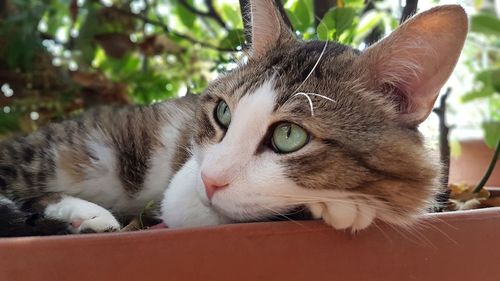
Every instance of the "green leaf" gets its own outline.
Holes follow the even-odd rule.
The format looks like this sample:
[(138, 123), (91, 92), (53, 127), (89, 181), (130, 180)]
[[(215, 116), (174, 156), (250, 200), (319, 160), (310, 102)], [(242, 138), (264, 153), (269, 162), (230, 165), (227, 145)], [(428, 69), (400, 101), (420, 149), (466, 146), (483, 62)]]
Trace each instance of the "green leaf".
[(11, 132), (16, 131), (20, 129), (20, 126), (18, 118), (18, 114), (10, 113), (5, 113), (2, 111), (0, 111), (0, 134), (5, 134)]
[(8, 17), (0, 23), (0, 37), (7, 38), (0, 47), (0, 56), (7, 65), (11, 68), (20, 68), (24, 70), (29, 70), (32, 68), (36, 55), (40, 53), (44, 50), (41, 44), (41, 41), (37, 29), (38, 24), (42, 17), (47, 7), (39, 3), (24, 2), (15, 4), (19, 10), (16, 14)]
[(325, 15), (318, 26), (317, 32), (320, 40), (332, 40), (338, 41), (340, 37), (344, 32), (349, 31), (354, 31), (354, 21), (356, 14), (356, 10), (352, 8), (344, 8), (334, 7), (329, 10)]
[(477, 11), (478, 10), (482, 7), (484, 0), (475, 0), (473, 1), (474, 7)]
[(220, 47), (225, 48), (230, 48), (234, 49), (238, 46), (242, 45), (245, 41), (245, 38), (243, 29), (232, 29), (228, 34), (220, 43)]
[(494, 92), (489, 89), (483, 89), (481, 90), (468, 92), (461, 98), (462, 102), (469, 102), (469, 101), (481, 98), (484, 98), (492, 95)]
[(488, 122), (484, 122), (482, 125), (484, 131), (485, 137), (485, 142), (490, 148), (494, 149), (497, 143), (500, 138), (500, 122), (496, 121), (492, 121)]
[(500, 36), (500, 19), (498, 19), (491, 15), (485, 14), (479, 14), (471, 17), (470, 21), (471, 23), (471, 31), (473, 32), (477, 32), (485, 34), (485, 35)]
[(500, 93), (500, 68), (496, 69), (490, 70), (491, 77), (492, 87), (493, 88), (495, 92)]
[(363, 8), (365, 4), (365, 0), (346, 0), (344, 1), (345, 7), (359, 8)]
[(222, 9), (222, 13), (220, 13), (222, 18), (229, 22), (230, 26), (233, 28), (243, 28), (241, 16), (239, 8), (237, 6), (228, 4), (223, 4)]
[(84, 67), (90, 65), (94, 58), (96, 49), (96, 45), (94, 41), (94, 37), (97, 33), (98, 25), (97, 18), (98, 20), (98, 13), (97, 11), (98, 7), (89, 1), (87, 1), (85, 5), (87, 10), (87, 14), (83, 22), (79, 31), (79, 35), (75, 41), (75, 49), (80, 50), (81, 54), (80, 61), (79, 65)]
[(358, 44), (377, 26), (382, 23), (383, 13), (371, 10), (364, 14), (361, 18), (356, 28), (354, 39), (354, 41)]
[(499, 121), (500, 123), (500, 95), (494, 95), (490, 97), (488, 101), (489, 109), (490, 114), (491, 112), (490, 120), (497, 121)]
[(466, 94), (462, 97), (462, 102), (467, 102), (478, 98), (482, 98), (491, 96), (495, 93), (500, 93), (500, 69), (495, 69), (491, 70), (487, 70), (479, 72), (476, 76), (476, 81), (480, 84), (479, 88), (470, 92)]
[(296, 0), (292, 5), (288, 11), (287, 9), (287, 14), (291, 22), (295, 29), (303, 33), (307, 31), (311, 27), (314, 21), (314, 18), (311, 1), (307, 0)]
[[(196, 18), (196, 16), (188, 10), (182, 5), (178, 3), (177, 2), (175, 11), (176, 10), (178, 17), (183, 24), (188, 28), (192, 28), (194, 25)], [(192, 7), (196, 7), (193, 2), (195, 2), (191, 0), (187, 0), (188, 4), (192, 6)]]

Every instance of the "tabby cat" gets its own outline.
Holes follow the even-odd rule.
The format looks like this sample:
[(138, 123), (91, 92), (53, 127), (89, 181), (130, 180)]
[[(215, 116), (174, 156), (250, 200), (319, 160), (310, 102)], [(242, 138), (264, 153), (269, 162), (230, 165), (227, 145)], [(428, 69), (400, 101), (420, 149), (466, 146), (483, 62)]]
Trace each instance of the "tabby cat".
[(356, 231), (366, 228), (376, 219), (396, 225), (408, 225), (427, 209), (440, 185), (440, 164), (426, 148), (417, 127), (430, 113), (439, 91), (456, 65), (467, 31), (467, 18), (462, 8), (454, 5), (438, 7), (422, 13), (408, 21), (386, 38), (362, 52), (333, 42), (299, 41), (288, 28), (272, 0), (251, 0), (252, 44), (248, 55), (238, 68), (212, 82), (204, 93), (148, 106), (95, 109), (76, 119), (50, 125), (29, 135), (0, 143), (0, 236), (6, 236), (115, 231), (121, 228), (118, 218), (136, 215), (151, 199), (161, 205), (161, 217), (170, 228), (265, 220), (300, 210), (306, 210), (335, 228)]

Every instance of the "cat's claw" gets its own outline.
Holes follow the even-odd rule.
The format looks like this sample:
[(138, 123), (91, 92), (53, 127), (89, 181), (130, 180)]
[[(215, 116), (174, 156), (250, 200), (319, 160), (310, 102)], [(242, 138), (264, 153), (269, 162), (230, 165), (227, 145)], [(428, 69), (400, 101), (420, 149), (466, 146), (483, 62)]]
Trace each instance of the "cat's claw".
[(325, 223), (332, 226), (336, 229), (350, 229), (354, 232), (367, 228), (372, 223), (375, 218), (375, 211), (372, 207), (347, 201), (345, 202), (336, 202), (314, 203), (309, 204), (308, 206), (314, 218), (319, 218), (323, 219)]

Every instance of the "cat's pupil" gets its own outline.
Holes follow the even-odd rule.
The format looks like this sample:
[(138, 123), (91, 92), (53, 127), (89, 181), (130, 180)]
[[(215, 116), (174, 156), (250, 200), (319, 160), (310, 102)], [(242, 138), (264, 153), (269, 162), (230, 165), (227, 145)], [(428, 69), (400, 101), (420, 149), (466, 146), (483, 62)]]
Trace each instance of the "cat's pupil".
[(290, 137), (291, 131), (291, 127), (287, 125), (287, 126), (284, 127), (284, 128), (286, 131), (286, 136), (288, 140)]

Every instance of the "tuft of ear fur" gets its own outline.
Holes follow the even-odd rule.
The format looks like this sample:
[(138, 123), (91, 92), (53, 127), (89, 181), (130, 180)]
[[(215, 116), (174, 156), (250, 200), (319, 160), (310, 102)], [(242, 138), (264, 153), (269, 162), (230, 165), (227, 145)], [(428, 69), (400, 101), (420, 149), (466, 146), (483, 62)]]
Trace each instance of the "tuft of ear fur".
[(399, 106), (401, 121), (410, 126), (415, 126), (425, 120), (430, 113), (441, 88), (450, 76), (458, 60), (466, 37), (468, 26), (467, 17), (462, 7), (455, 5), (446, 5), (431, 9), (416, 16), (402, 25), (389, 36), (369, 48), (358, 57), (358, 63), (367, 70), (368, 80), (373, 82), (376, 89), (384, 93)]
[(251, 49), (251, 57), (256, 58), (262, 57), (268, 51), (272, 48), (274, 48), (285, 42), (293, 39), (293, 37), (290, 30), (282, 18), (278, 9), (275, 5), (274, 0), (250, 0), (251, 35), (252, 44)]

